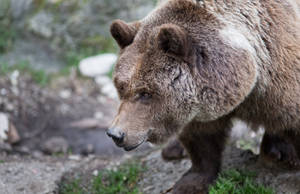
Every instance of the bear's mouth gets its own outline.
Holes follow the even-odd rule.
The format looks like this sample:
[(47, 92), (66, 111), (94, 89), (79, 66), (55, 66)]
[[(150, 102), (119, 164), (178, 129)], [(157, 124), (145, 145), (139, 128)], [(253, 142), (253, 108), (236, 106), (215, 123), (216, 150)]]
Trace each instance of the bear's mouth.
[(145, 137), (142, 141), (137, 144), (130, 146), (125, 146), (122, 148), (126, 151), (130, 151), (135, 149), (145, 142), (146, 138)]

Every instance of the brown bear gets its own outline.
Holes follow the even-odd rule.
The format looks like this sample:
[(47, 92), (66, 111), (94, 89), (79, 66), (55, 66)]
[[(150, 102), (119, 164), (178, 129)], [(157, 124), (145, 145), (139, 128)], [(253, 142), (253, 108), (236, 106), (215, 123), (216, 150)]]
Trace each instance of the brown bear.
[(168, 0), (143, 19), (129, 24), (119, 20), (113, 22), (111, 26), (111, 34), (120, 46), (120, 55), (114, 71), (114, 83), (118, 91), (121, 102), (118, 113), (113, 122), (112, 127), (106, 132), (118, 145), (128, 151), (137, 147), (146, 141), (157, 143), (163, 142), (174, 134), (178, 134), (179, 139), (192, 161), (192, 168), (174, 185), (173, 193), (206, 193), (209, 185), (215, 180), (220, 168), (222, 152), (227, 135), (231, 127), (232, 118), (238, 118), (245, 121), (254, 128), (261, 125), (265, 127), (266, 131), (261, 148), (263, 156), (279, 164), (293, 168), (298, 168), (300, 164), (300, 4), (298, 0), (181, 0)]

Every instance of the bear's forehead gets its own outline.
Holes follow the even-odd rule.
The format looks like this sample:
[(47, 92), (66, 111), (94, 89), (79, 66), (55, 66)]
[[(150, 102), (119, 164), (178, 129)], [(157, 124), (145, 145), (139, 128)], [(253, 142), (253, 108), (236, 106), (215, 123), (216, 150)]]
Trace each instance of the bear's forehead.
[(157, 64), (158, 58), (162, 61), (164, 57), (157, 55), (155, 56), (151, 54), (149, 50), (157, 54), (157, 48), (148, 49), (155, 44), (154, 39), (159, 27), (164, 24), (170, 23), (175, 24), (186, 29), (188, 28), (187, 23), (200, 22), (198, 16), (202, 15), (203, 16), (207, 13), (202, 10), (199, 11), (199, 9), (193, 0), (171, 0), (170, 2), (159, 7), (147, 16), (147, 17), (140, 21), (139, 29), (137, 33), (133, 43), (123, 50), (120, 55), (119, 61), (116, 66), (115, 71), (115, 78), (117, 78), (119, 82), (127, 83), (132, 82), (139, 82), (145, 80), (149, 77), (151, 78), (151, 74), (161, 72), (161, 70)]
[[(162, 60), (154, 57), (148, 56), (142, 53), (136, 53), (136, 51), (132, 52), (128, 51), (121, 56), (119, 61), (116, 65), (115, 70), (114, 81), (117, 87), (120, 86), (124, 86), (134, 91), (140, 88), (152, 88), (152, 89), (157, 87), (157, 83), (164, 79), (164, 75), (166, 75), (164, 72), (164, 68), (163, 66), (167, 63), (161, 64)], [(131, 90), (130, 93), (134, 93)]]

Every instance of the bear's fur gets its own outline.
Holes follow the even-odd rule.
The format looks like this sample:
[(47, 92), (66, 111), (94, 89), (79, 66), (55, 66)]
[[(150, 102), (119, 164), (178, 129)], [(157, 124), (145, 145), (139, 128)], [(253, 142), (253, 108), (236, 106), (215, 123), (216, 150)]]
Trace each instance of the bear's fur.
[(121, 102), (118, 113), (108, 133), (115, 141), (117, 145), (131, 151), (145, 141), (162, 142), (174, 134), (179, 134), (179, 138), (192, 160), (192, 167), (178, 182), (174, 187), (174, 193), (207, 193), (208, 184), (215, 180), (220, 167), (222, 153), (227, 134), (231, 127), (231, 118), (238, 118), (247, 122), (254, 128), (261, 125), (265, 127), (266, 131), (261, 150), (264, 157), (290, 168), (298, 168), (300, 164), (300, 21), (300, 2), (296, 0), (202, 0), (170, 0), (161, 5), (144, 19), (128, 24), (119, 20), (112, 23), (111, 33), (121, 48), (119, 59), (114, 72), (114, 82), (119, 94)]

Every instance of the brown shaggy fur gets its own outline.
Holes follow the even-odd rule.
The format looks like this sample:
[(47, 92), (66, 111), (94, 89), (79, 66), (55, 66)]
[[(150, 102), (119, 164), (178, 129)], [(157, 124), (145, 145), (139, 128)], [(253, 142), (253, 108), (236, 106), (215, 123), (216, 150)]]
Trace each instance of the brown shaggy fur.
[(121, 47), (120, 56), (114, 72), (114, 82), (120, 96), (121, 104), (117, 115), (108, 134), (117, 140), (117, 144), (127, 150), (132, 150), (145, 141), (162, 142), (174, 134), (180, 134), (180, 140), (189, 154), (193, 164), (191, 168), (174, 187), (174, 193), (207, 193), (207, 183), (212, 183), (216, 177), (219, 170), (222, 152), (227, 132), (231, 125), (231, 118), (239, 118), (249, 123), (253, 128), (262, 125), (267, 129), (262, 146), (262, 155), (270, 159), (293, 168), (299, 167), (300, 149), (300, 66), (300, 3), (296, 0), (205, 0), (200, 2), (195, 0), (170, 0), (163, 4), (142, 20), (129, 24), (123, 22), (119, 20), (114, 22), (111, 27), (111, 33)]

